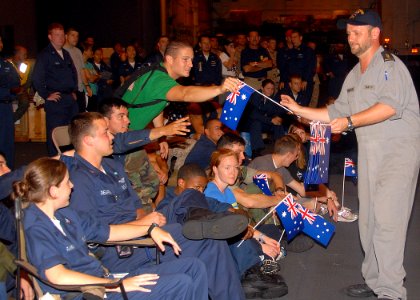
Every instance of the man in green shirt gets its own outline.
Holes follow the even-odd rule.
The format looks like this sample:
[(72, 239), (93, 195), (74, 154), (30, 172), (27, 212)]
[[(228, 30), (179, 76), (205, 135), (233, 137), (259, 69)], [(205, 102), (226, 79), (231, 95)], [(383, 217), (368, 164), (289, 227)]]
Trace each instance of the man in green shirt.
[[(234, 78), (226, 78), (220, 86), (182, 86), (175, 81), (182, 77), (188, 77), (192, 66), (192, 61), (194, 54), (192, 47), (186, 43), (174, 41), (169, 44), (165, 52), (164, 61), (158, 69), (148, 72), (141, 76), (129, 86), (122, 98), (128, 103), (132, 105), (145, 105), (141, 107), (133, 107), (129, 109), (131, 124), (131, 128), (135, 130), (140, 129), (144, 129), (152, 120), (155, 127), (159, 127), (163, 126), (163, 110), (169, 101), (192, 102), (203, 102), (213, 98), (223, 93), (236, 90), (239, 84), (239, 80)], [(161, 145), (161, 156), (166, 157), (168, 150), (167, 142)]]

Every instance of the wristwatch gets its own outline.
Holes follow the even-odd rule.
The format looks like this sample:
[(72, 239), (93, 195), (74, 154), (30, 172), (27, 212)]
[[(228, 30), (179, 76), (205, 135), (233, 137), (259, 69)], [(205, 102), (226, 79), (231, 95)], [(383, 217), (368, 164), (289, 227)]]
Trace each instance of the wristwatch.
[(354, 127), (353, 123), (351, 119), (351, 116), (348, 116), (347, 119), (348, 123), (347, 127), (347, 131), (353, 131)]
[(152, 223), (149, 228), (147, 232), (150, 237), (152, 231), (155, 227), (159, 227), (160, 226), (156, 223)]

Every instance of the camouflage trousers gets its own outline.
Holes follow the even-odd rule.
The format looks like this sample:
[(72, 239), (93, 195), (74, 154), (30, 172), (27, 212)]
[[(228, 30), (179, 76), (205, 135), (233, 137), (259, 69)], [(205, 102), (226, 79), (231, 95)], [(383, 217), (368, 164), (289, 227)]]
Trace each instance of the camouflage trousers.
[(132, 184), (133, 189), (135, 190), (141, 200), (143, 205), (143, 209), (147, 212), (152, 212), (152, 200), (157, 194), (159, 190), (160, 181), (159, 180), (158, 175), (150, 161), (147, 152), (144, 150), (140, 150), (127, 154), (125, 160), (125, 170)]

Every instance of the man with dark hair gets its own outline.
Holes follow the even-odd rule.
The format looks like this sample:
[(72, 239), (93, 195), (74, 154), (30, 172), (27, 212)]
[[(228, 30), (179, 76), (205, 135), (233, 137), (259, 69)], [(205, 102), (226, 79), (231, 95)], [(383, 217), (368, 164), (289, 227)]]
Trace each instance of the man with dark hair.
[(204, 134), (200, 136), (200, 138), (195, 144), (186, 158), (185, 161), (186, 164), (194, 163), (199, 165), (201, 168), (205, 169), (209, 166), (211, 154), (216, 148), (216, 144), (220, 138), (224, 133), (222, 130), (222, 123), (217, 119), (211, 119), (206, 122), (204, 129)]
[[(295, 180), (287, 169), (298, 157), (300, 151), (301, 143), (290, 135), (286, 135), (275, 141), (273, 153), (258, 157), (250, 162), (249, 167), (261, 170), (265, 170), (279, 173), (282, 177), (285, 184), (296, 192), (302, 197), (305, 197), (306, 193), (304, 184)], [(331, 216), (333, 216), (335, 221), (337, 221), (337, 208), (334, 202), (338, 199), (335, 193), (327, 188), (326, 191), (326, 195), (325, 199), (318, 199), (319, 201), (323, 201), (328, 207)], [(308, 199), (306, 198), (302, 200), (303, 205), (309, 205), (311, 210), (314, 206), (313, 204), (315, 199)]]
[(64, 29), (62, 25), (57, 23), (53, 23), (48, 28), (48, 37), (50, 44), (38, 55), (33, 73), (33, 85), (38, 94), (45, 100), (45, 104), (47, 135), (47, 147), (49, 156), (53, 156), (58, 153), (52, 141), (52, 131), (55, 127), (67, 125), (70, 123), (72, 117), (78, 113), (78, 108), (76, 94), (78, 87), (77, 72), (72, 59), (68, 51), (63, 48), (65, 41)]
[(164, 54), (169, 43), (169, 37), (165, 35), (161, 35), (158, 39), (154, 50), (151, 54), (147, 56), (144, 63), (150, 65), (158, 63), (162, 63), (164, 59)]
[[(302, 35), (300, 31), (294, 28), (291, 33), (291, 41), (293, 45), (293, 49), (290, 49), (287, 53), (286, 61), (280, 64), (281, 68), (280, 72), (281, 74), (282, 80), (289, 79), (291, 75), (296, 74), (301, 76), (302, 80), (302, 89), (305, 93), (305, 97), (310, 100), (312, 95), (313, 87), (314, 84), (313, 79), (315, 74), (316, 68), (316, 56), (313, 50), (303, 43), (303, 39)], [(290, 88), (285, 84), (282, 85), (287, 89)]]
[[(165, 190), (165, 185), (167, 178), (167, 173), (156, 165), (152, 163), (146, 150), (138, 147), (126, 153), (118, 153), (114, 154), (114, 158), (120, 161), (124, 166), (134, 190), (136, 191), (142, 202), (144, 213), (154, 211), (156, 201), (163, 198)], [(108, 98), (103, 101), (99, 108), (99, 112), (107, 119), (110, 132), (114, 135), (127, 133), (130, 122), (128, 115), (127, 103), (118, 98)], [(187, 122), (187, 118), (182, 118), (165, 126), (148, 130), (140, 130), (148, 133), (138, 140), (142, 142), (147, 139), (149, 141), (154, 140), (163, 136), (178, 135), (184, 135), (188, 131), (187, 126), (191, 123)], [(137, 141), (130, 141), (133, 146)]]
[[(70, 172), (70, 176), (74, 186), (70, 203), (74, 209), (86, 212), (108, 224), (118, 224), (127, 223), (154, 227), (163, 225), (167, 222), (164, 217), (156, 212), (141, 217), (136, 213), (142, 207), (137, 195), (132, 188), (128, 178), (121, 164), (115, 160), (105, 157), (113, 154), (112, 143), (113, 137), (109, 131), (106, 120), (99, 113), (81, 113), (73, 119), (70, 126), (70, 134), (76, 150), (74, 157), (74, 166)], [(174, 238), (183, 250), (183, 257), (197, 257), (205, 263), (208, 272), (209, 288), (209, 294), (212, 299), (244, 299), (238, 274), (225, 242), (212, 240), (192, 241), (185, 239), (181, 233), (181, 227), (175, 223), (164, 227)], [(149, 249), (139, 248), (132, 249), (130, 257), (120, 258), (114, 248), (105, 246), (101, 260), (110, 271), (117, 272), (127, 271), (127, 265), (131, 269), (138, 268), (150, 262), (151, 253)], [(171, 249), (165, 249), (165, 255), (160, 256), (162, 261), (170, 261), (176, 259)]]
[(285, 131), (282, 124), (283, 122), (283, 118), (284, 110), (263, 96), (264, 95), (270, 98), (273, 98), (275, 87), (274, 82), (270, 79), (264, 79), (262, 83), (261, 91), (263, 95), (257, 93), (253, 93), (250, 98), (248, 106), (249, 108), (249, 117), (246, 121), (249, 125), (249, 130), (251, 141), (251, 145), (253, 153), (253, 157), (259, 156), (264, 149), (265, 145), (262, 136), (263, 132), (272, 134), (272, 139), (275, 140), (284, 135)]
[(262, 81), (267, 78), (267, 71), (271, 70), (273, 63), (269, 54), (268, 51), (260, 46), (260, 37), (258, 31), (253, 30), (248, 33), (248, 46), (241, 53), (241, 66), (242, 72), (245, 77), (244, 81), (255, 89), (260, 89)]
[[(183, 225), (184, 235), (194, 236), (198, 238), (222, 238), (226, 239), (237, 266), (238, 271), (244, 279), (243, 284), (247, 299), (262, 298), (268, 299), (280, 297), (288, 293), (287, 286), (280, 274), (277, 263), (265, 256), (260, 244), (253, 237), (254, 231), (249, 225), (246, 231), (248, 220), (246, 212), (241, 209), (235, 209), (229, 204), (205, 196), (204, 191), (208, 181), (206, 174), (197, 164), (186, 164), (180, 168), (178, 173), (177, 186), (173, 188), (158, 208), (167, 217), (168, 223), (179, 223)], [(245, 240), (244, 244), (240, 240)]]

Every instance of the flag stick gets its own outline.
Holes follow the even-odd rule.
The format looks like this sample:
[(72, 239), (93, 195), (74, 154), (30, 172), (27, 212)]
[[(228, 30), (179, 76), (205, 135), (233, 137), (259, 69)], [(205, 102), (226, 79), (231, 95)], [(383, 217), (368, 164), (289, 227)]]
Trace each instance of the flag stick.
[[(253, 229), (255, 229), (275, 210), (285, 198), (286, 198), (291, 194), (289, 194), (284, 198), (274, 207), (253, 227)], [(240, 247), (244, 241), (243, 239), (237, 246), (238, 247)]]
[[(275, 104), (281, 107), (287, 111), (293, 114), (294, 114), (291, 110), (277, 102), (269, 97), (265, 95), (259, 91), (253, 88), (252, 86), (248, 85), (249, 87), (262, 96)], [(243, 83), (247, 85), (247, 84), (241, 81)]]
[(344, 196), (345, 180), (345, 170), (346, 172), (345, 161), (344, 163), (343, 179), (342, 186), (342, 193), (341, 206), (341, 210), (344, 206)]
[(280, 244), (281, 241), (285, 232), (285, 229), (283, 229), (281, 236), (278, 242)]

